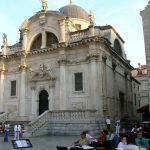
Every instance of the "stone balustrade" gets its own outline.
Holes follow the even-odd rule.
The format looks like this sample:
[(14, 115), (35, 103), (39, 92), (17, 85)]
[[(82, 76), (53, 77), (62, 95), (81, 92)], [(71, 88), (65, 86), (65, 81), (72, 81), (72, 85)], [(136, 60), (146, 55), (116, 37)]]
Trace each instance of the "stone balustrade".
[(89, 35), (89, 29), (86, 29), (84, 30), (72, 32), (70, 34), (70, 38), (69, 42), (71, 43), (72, 42), (76, 42), (88, 37)]
[(18, 45), (20, 46), (12, 46), (8, 47), (10, 48), (10, 54), (17, 52), (22, 50), (22, 46)]
[(61, 110), (57, 110), (59, 111), (47, 111), (45, 112), (40, 116), (36, 119), (34, 120), (29, 124), (30, 128), (30, 132), (32, 135), (38, 130), (45, 125), (51, 121), (55, 122), (56, 121), (61, 121), (63, 122), (68, 121), (66, 122), (75, 121), (82, 121), (91, 120), (95, 120), (96, 116), (96, 110), (63, 110), (65, 111)]
[(8, 115), (10, 114), (6, 113), (2, 113), (1, 115), (0, 113), (0, 122), (4, 123), (4, 122), (8, 121)]

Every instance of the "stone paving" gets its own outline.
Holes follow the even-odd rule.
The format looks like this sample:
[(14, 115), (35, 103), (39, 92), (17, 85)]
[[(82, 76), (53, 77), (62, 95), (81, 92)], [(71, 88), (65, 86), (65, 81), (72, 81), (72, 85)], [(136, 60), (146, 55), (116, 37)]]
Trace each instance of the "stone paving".
[[(76, 136), (43, 136), (39, 137), (29, 138), (33, 146), (33, 148), (31, 149), (22, 149), (25, 150), (56, 150), (56, 146), (58, 145), (59, 146), (72, 146), (74, 141), (75, 141), (79, 138)], [(0, 137), (0, 150), (14, 150), (13, 146), (11, 142), (12, 139), (13, 141), (13, 137), (10, 137), (10, 139), (8, 143), (4, 143), (3, 141), (3, 137)]]

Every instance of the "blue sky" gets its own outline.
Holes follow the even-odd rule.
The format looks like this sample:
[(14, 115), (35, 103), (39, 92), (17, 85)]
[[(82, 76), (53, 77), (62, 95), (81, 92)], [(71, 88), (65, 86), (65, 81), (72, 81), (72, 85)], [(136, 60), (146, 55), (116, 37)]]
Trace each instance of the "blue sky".
[[(149, 0), (121, 0), (123, 1), (117, 0), (72, 0), (75, 4), (79, 5), (89, 12), (90, 10), (95, 13), (96, 19), (96, 25), (112, 25), (117, 31), (125, 41), (125, 49), (127, 56), (128, 59), (131, 60), (131, 65), (135, 66), (136, 67), (138, 63), (145, 64), (145, 52), (143, 35), (142, 20), (140, 15), (140, 11), (144, 9), (144, 8), (148, 3)], [(41, 10), (41, 4), (40, 0), (3, 0), (0, 5), (0, 36), (2, 37), (2, 33), (6, 33), (8, 37), (8, 41), (9, 45), (13, 44), (19, 40), (19, 32), (18, 28), (21, 23), (26, 19), (30, 17), (36, 13), (37, 11)], [(49, 0), (48, 5), (50, 10), (58, 10), (60, 7), (65, 5), (69, 3), (69, 0)], [(2, 39), (0, 40), (0, 46), (1, 44)]]

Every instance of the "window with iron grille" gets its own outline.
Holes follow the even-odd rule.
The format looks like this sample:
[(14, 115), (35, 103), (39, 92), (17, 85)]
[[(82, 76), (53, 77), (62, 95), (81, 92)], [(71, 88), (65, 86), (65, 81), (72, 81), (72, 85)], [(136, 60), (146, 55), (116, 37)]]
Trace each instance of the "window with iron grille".
[(83, 91), (83, 73), (81, 72), (77, 73), (74, 74), (75, 80), (75, 91)]
[(11, 81), (11, 96), (16, 96), (16, 80), (12, 80), (14, 81)]

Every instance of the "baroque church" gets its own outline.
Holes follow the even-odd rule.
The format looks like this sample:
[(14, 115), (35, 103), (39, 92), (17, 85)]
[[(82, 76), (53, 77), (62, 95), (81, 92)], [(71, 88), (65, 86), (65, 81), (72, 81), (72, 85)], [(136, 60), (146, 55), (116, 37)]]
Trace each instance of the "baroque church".
[[(20, 41), (13, 45), (9, 46), (7, 42), (7, 35), (3, 33), (3, 40), (2, 51), (0, 54), (0, 110), (7, 120), (26, 121), (31, 121), (30, 124), (33, 133), (44, 125), (49, 123), (49, 131), (53, 132), (53, 134), (60, 132), (66, 132), (64, 133), (75, 132), (85, 128), (95, 129), (98, 127), (98, 123), (103, 124), (105, 117), (109, 115), (113, 119), (120, 118), (120, 119), (127, 115), (129, 117), (133, 116), (133, 100), (137, 94), (137, 90), (134, 87), (139, 85), (131, 76), (132, 67), (129, 60), (127, 60), (124, 48), (125, 42), (116, 30), (111, 25), (99, 26), (95, 25), (95, 18), (92, 13), (88, 13), (81, 7), (72, 3), (62, 7), (58, 10), (54, 11), (48, 10), (47, 2), (42, 2), (43, 9), (24, 21), (19, 27), (20, 33)], [(71, 132), (72, 126), (74, 126), (73, 130)]]

